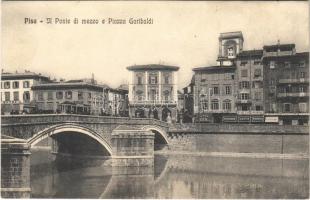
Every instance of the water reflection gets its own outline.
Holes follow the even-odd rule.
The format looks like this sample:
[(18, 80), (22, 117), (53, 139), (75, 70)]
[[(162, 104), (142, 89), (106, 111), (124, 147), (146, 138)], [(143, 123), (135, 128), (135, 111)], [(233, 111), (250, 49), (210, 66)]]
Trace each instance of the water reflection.
[(172, 155), (168, 156), (160, 155), (155, 155), (154, 168), (112, 168), (106, 165), (106, 161), (93, 162), (87, 161), (82, 161), (89, 164), (79, 166), (75, 164), (74, 167), (67, 164), (63, 161), (57, 163), (52, 159), (55, 159), (46, 152), (34, 152), (32, 155), (31, 177), (32, 197), (37, 198), (308, 198), (309, 189), (309, 175), (308, 171), (309, 167), (308, 160), (255, 159), (247, 158), (221, 158), (198, 156)]

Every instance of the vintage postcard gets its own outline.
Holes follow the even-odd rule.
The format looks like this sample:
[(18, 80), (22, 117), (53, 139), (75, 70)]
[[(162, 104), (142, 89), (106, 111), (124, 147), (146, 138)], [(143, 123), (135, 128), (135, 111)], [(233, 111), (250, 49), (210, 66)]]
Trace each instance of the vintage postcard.
[(309, 3), (304, 1), (74, 1), (1, 1), (1, 198), (57, 198), (158, 199), (309, 199)]

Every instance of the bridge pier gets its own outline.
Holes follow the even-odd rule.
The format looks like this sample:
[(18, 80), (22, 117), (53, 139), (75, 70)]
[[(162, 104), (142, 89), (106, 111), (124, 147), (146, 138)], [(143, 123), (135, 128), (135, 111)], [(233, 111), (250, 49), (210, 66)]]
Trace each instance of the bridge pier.
[(30, 147), (25, 140), (15, 138), (2, 135), (1, 144), (1, 197), (6, 198), (30, 198), (30, 194), (31, 190), (30, 185)]
[[(112, 163), (113, 167), (154, 167), (154, 132), (138, 129), (135, 130), (130, 127), (123, 126), (114, 130), (112, 134), (112, 153), (113, 151), (112, 159)], [(113, 168), (116, 169), (118, 168)]]

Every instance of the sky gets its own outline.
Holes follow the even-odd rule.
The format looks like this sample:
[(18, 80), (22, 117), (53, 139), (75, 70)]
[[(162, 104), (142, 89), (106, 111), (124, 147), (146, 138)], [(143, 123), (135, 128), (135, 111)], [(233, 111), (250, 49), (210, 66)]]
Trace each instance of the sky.
[[(98, 81), (116, 87), (129, 81), (127, 66), (145, 64), (162, 64), (180, 66), (178, 84), (179, 89), (188, 85), (193, 74), (192, 68), (215, 65), (218, 52), (218, 35), (223, 32), (242, 31), (244, 39), (244, 50), (261, 49), (263, 45), (276, 44), (279, 39), (281, 43), (295, 43), (298, 52), (309, 51), (309, 25), (308, 2), (263, 2), (203, 2), (199, 1), (187, 2), (172, 1), (168, 2), (160, 1), (145, 2), (141, 1), (107, 1), (81, 2), (75, 1), (65, 2), (53, 1), (43, 2), (38, 1), (32, 2), (2, 1), (1, 32), (1, 66), (4, 71), (11, 72), (28, 70), (46, 75), (52, 78), (78, 79), (83, 78), (91, 78), (92, 72)], [(73, 24), (73, 18), (84, 19), (105, 19), (110, 18), (127, 20), (127, 24)], [(148, 25), (134, 24), (128, 24), (128, 18), (152, 18), (154, 23)], [(46, 18), (71, 19), (71, 24), (46, 24)], [(25, 24), (25, 17), (44, 21), (43, 23), (31, 24)]]

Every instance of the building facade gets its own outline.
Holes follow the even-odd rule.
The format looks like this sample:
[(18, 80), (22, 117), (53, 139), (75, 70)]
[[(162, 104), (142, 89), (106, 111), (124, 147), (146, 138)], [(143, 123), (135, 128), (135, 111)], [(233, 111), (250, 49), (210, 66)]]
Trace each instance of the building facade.
[(248, 50), (246, 51), (241, 51), (237, 56), (235, 61), (236, 67), (237, 89), (237, 102), (236, 100), (237, 114), (246, 122), (251, 120), (253, 122), (264, 122), (264, 104), (263, 81), (263, 66), (261, 61), (263, 54), (263, 50)]
[(236, 68), (233, 66), (213, 66), (209, 67), (194, 68), (193, 70), (195, 74), (194, 101), (194, 112), (196, 121), (203, 122), (211, 122), (218, 123), (235, 117), (236, 110), (235, 83), (236, 83), (235, 74)]
[(177, 77), (177, 72), (180, 67), (173, 66), (150, 64), (152, 65), (138, 65), (127, 67), (127, 68), (131, 73), (131, 79), (129, 85), (129, 91), (128, 95), (129, 101), (129, 108), (130, 116), (141, 117), (153, 117), (165, 121), (170, 118), (173, 122), (177, 120), (177, 106), (178, 102), (177, 85), (178, 80)]
[(295, 44), (277, 44), (275, 45), (264, 46), (263, 50), (264, 78), (264, 83), (265, 109), (267, 120), (275, 121), (281, 124), (287, 124), (300, 125), (309, 123), (309, 52), (296, 53)]
[(87, 114), (91, 114), (98, 115), (104, 113), (108, 110), (108, 95), (106, 86), (97, 85), (93, 80), (84, 80), (75, 80), (64, 82), (56, 82), (52, 83), (40, 84), (33, 86), (32, 89), (34, 93), (36, 108), (37, 112), (54, 113), (66, 113)]
[(120, 88), (115, 89), (111, 88), (108, 88), (107, 93), (108, 91), (108, 108), (107, 112), (109, 115), (118, 116), (127, 117), (129, 116), (128, 105), (128, 89)]
[(33, 99), (34, 101), (34, 94), (30, 87), (43, 83), (50, 82), (49, 78), (40, 74), (38, 74), (28, 71), (23, 72), (25, 73), (1, 73), (1, 108), (2, 114), (7, 114), (11, 113), (18, 114), (22, 112), (29, 112), (34, 106)]

